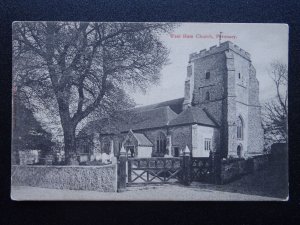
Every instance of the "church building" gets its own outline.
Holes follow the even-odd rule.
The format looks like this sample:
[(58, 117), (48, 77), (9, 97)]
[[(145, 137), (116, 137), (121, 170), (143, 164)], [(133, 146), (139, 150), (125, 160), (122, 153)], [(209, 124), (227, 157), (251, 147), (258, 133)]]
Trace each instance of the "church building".
[(92, 157), (98, 153), (102, 152), (118, 154), (122, 146), (126, 149), (129, 157), (178, 157), (181, 151), (188, 145), (193, 157), (208, 157), (210, 151), (219, 151), (223, 157), (241, 157), (245, 158), (263, 153), (263, 131), (261, 121), (261, 108), (259, 100), (259, 83), (256, 77), (256, 72), (251, 62), (250, 54), (237, 46), (230, 42), (225, 42), (217, 46), (212, 46), (209, 50), (205, 49), (189, 55), (185, 85), (184, 96), (181, 98), (128, 110), (126, 116), (119, 120), (115, 119), (108, 119), (92, 121), (81, 131), (79, 136), (90, 137), (90, 142), (85, 142), (87, 146), (80, 149), (89, 153)]

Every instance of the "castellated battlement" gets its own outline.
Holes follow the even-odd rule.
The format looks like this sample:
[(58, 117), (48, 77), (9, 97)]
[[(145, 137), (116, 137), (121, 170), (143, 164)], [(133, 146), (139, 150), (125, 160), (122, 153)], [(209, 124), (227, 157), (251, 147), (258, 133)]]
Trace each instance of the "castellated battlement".
[(221, 43), (219, 46), (215, 45), (209, 48), (209, 50), (205, 49), (204, 49), (199, 52), (195, 52), (190, 54), (189, 56), (189, 60), (191, 61), (195, 59), (204, 57), (209, 55), (214, 54), (228, 50), (231, 50), (245, 58), (249, 60), (250, 62), (251, 58), (251, 55), (247, 52), (236, 45), (229, 41), (228, 41)]

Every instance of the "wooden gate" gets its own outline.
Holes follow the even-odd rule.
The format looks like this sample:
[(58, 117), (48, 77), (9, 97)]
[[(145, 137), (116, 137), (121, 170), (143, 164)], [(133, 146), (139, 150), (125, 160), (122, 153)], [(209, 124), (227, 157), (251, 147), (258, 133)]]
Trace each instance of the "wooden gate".
[(128, 186), (136, 184), (147, 184), (168, 183), (172, 183), (177, 182), (180, 178), (182, 171), (182, 166), (183, 160), (179, 157), (168, 158), (158, 157), (153, 158), (128, 158), (128, 179), (127, 184)]
[(179, 157), (163, 158), (165, 157), (139, 158), (127, 158), (126, 153), (127, 152), (121, 153), (118, 162), (118, 191), (122, 191), (128, 186), (139, 184), (153, 184), (174, 183), (179, 182), (185, 185), (190, 185), (190, 183), (194, 181), (207, 182), (211, 183), (216, 182), (218, 175), (220, 174), (218, 169), (220, 164), (219, 157), (211, 153), (209, 157), (191, 157), (190, 152), (184, 152), (184, 154)]

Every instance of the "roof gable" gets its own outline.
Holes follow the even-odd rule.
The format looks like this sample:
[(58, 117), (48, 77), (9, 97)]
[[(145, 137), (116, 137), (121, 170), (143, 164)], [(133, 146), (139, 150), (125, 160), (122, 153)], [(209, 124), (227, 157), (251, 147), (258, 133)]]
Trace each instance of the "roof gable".
[(151, 141), (143, 134), (139, 133), (133, 133), (133, 134), (137, 141), (139, 146), (148, 146), (153, 147), (153, 145)]
[(123, 145), (136, 145), (136, 142), (138, 146), (154, 147), (151, 141), (143, 134), (139, 133), (135, 133), (131, 130), (130, 130), (127, 135), (123, 143), (125, 144)]

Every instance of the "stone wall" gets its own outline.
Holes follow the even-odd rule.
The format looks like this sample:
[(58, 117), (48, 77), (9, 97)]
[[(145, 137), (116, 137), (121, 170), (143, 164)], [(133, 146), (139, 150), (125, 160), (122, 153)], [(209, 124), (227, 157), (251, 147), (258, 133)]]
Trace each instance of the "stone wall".
[(100, 166), (12, 166), (11, 185), (14, 186), (29, 186), (47, 188), (59, 189), (82, 190), (87, 190), (105, 192), (117, 192), (117, 164), (110, 164), (112, 165)]
[(249, 100), (248, 100), (250, 107), (249, 105), (248, 114), (248, 118), (252, 118), (249, 120), (248, 127), (248, 153), (249, 155), (254, 154), (261, 154), (263, 151), (264, 141), (264, 137), (261, 118), (261, 110), (258, 92), (259, 94), (259, 84), (257, 79), (256, 76), (254, 67), (253, 66), (250, 68), (249, 89)]
[(245, 175), (265, 168), (268, 164), (269, 160), (269, 156), (267, 155), (259, 155), (250, 158), (244, 159), (240, 158), (224, 159), (221, 162), (220, 184), (225, 184), (237, 179), (238, 179)]
[[(223, 146), (222, 151), (222, 156), (226, 156), (228, 147), (223, 147), (229, 145), (228, 137), (227, 136), (229, 127), (226, 119), (228, 114), (227, 109), (235, 110), (235, 105), (228, 107), (228, 104), (232, 105), (233, 99), (228, 100), (227, 97), (228, 94), (227, 83), (231, 83), (231, 79), (232, 79), (234, 75), (228, 77), (228, 71), (233, 65), (233, 58), (231, 61), (227, 59), (229, 57), (223, 52), (230, 47), (226, 44), (222, 44), (222, 45), (218, 47), (214, 46), (207, 51), (205, 50), (199, 52), (199, 54), (191, 54), (190, 59), (194, 67), (194, 76), (195, 82), (194, 82), (193, 105), (203, 108), (210, 114), (221, 127), (220, 130), (220, 137), (221, 145)], [(206, 92), (209, 92), (210, 96), (210, 100), (205, 100)], [(206, 79), (206, 72), (210, 73), (209, 79)]]
[(265, 168), (267, 165), (269, 161), (269, 155), (258, 155), (260, 156), (255, 156), (249, 159), (252, 160), (253, 160), (253, 171), (257, 171)]
[(271, 145), (270, 158), (270, 160), (277, 161), (288, 162), (288, 144), (286, 143), (275, 143)]
[(179, 150), (184, 150), (185, 147), (188, 146), (191, 151), (192, 147), (192, 127), (191, 125), (187, 125), (185, 126), (179, 126), (171, 127), (169, 130), (169, 131), (172, 136), (172, 146), (175, 147), (179, 147)]
[[(226, 74), (226, 70), (225, 57), (223, 53), (214, 54), (203, 58), (196, 59), (193, 61), (194, 69), (194, 79), (195, 79), (194, 83), (193, 104), (198, 105), (206, 108), (209, 113), (216, 119), (220, 125), (222, 121), (222, 100), (224, 97), (224, 78)], [(210, 93), (210, 101), (205, 100), (206, 91)], [(206, 79), (206, 72), (210, 73), (209, 79)]]
[(254, 154), (262, 154), (263, 152), (264, 138), (264, 133), (261, 122), (261, 117), (260, 119), (261, 112), (260, 108), (256, 107), (251, 107), (249, 110), (249, 118), (250, 118), (248, 126), (249, 126), (248, 131), (249, 135), (248, 136), (248, 150), (247, 154), (250, 156)]
[(250, 60), (251, 57), (250, 54), (236, 45), (229, 41), (228, 41), (221, 43), (220, 46), (216, 46), (216, 45), (209, 48), (211, 49), (208, 50), (204, 49), (198, 52), (191, 53), (189, 57), (189, 59), (190, 61), (196, 59), (205, 57), (210, 55), (215, 54), (229, 50), (229, 49), (245, 58)]
[(220, 179), (221, 179), (220, 183), (223, 184), (229, 183), (230, 182), (241, 177), (246, 174), (249, 173), (250, 170), (248, 161), (243, 159), (228, 159), (226, 160), (222, 160), (221, 163), (221, 174)]
[[(190, 79), (195, 79), (189, 83), (195, 85), (192, 87), (193, 93), (193, 104), (197, 106), (206, 108), (209, 114), (211, 114), (221, 127), (220, 132), (222, 151), (222, 157), (232, 156), (237, 157), (237, 146), (241, 144), (245, 157), (248, 153), (262, 153), (263, 149), (263, 134), (261, 126), (261, 116), (259, 106), (259, 85), (256, 76), (254, 67), (251, 63), (250, 54), (237, 46), (230, 42), (225, 42), (217, 46), (213, 46), (208, 50), (205, 49), (197, 53), (190, 54), (190, 61), (189, 66), (193, 65), (192, 75), (186, 76)], [(237, 140), (237, 132), (236, 121), (240, 115), (244, 122), (243, 139)], [(205, 99), (206, 92), (210, 92), (210, 100)], [(210, 78), (206, 79), (205, 73), (210, 71)]]

